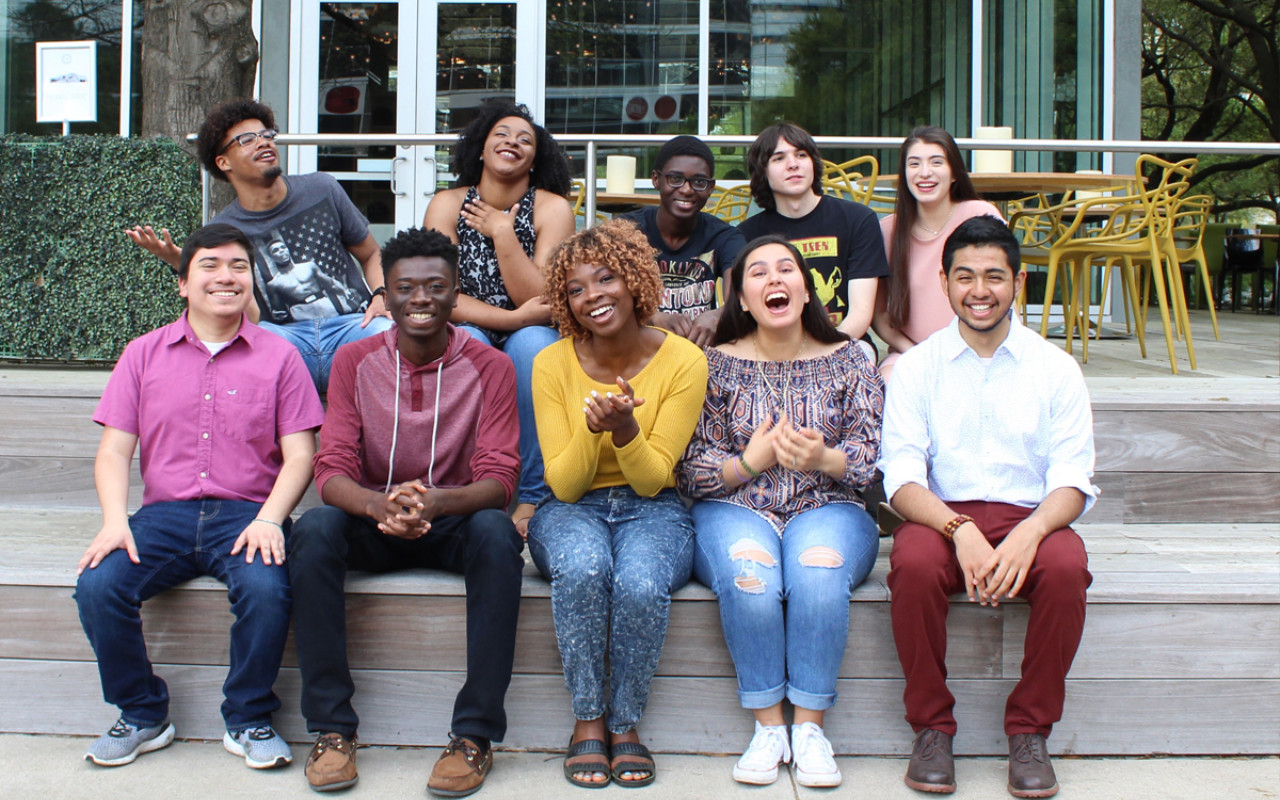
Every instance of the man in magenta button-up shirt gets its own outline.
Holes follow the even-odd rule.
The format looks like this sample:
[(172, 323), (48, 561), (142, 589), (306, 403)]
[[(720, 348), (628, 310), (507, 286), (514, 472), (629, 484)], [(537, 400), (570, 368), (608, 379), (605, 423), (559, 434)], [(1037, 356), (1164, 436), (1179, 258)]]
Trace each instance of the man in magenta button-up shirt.
[[(271, 715), (281, 704), (272, 692), (288, 630), (291, 596), (284, 561), (289, 516), (311, 480), (315, 429), (323, 422), (323, 409), (303, 361), (293, 346), (248, 322), (244, 311), (253, 300), (251, 245), (243, 233), (230, 225), (210, 225), (192, 234), (181, 254), (178, 289), (189, 305), (181, 319), (130, 342), (113, 372), (93, 419), (104, 427), (95, 463), (95, 479), (104, 525), (79, 562), (76, 595), (82, 623), (97, 657), (104, 699), (120, 708), (119, 721), (92, 745), (85, 758), (100, 766), (119, 766), (171, 742), (176, 731), (169, 720), (166, 682), (154, 674), (146, 652), (139, 611), (143, 600), (200, 575), (212, 575), (227, 585), (235, 621), (231, 629), (231, 662), (224, 688), (225, 748), (254, 768), (278, 767), (292, 760), (288, 746), (271, 728)], [(142, 508), (128, 515), (130, 462), (139, 449), (144, 490)]]

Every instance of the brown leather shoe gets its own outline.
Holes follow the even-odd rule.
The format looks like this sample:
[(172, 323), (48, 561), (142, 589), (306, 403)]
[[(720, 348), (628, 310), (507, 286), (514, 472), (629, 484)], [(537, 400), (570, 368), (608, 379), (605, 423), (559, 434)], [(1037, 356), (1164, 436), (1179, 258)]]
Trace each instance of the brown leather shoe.
[(954, 760), (952, 750), (952, 736), (933, 729), (925, 729), (920, 732), (915, 739), (908, 770), (905, 777), (905, 782), (908, 787), (919, 791), (937, 793), (952, 793), (956, 791)]
[(358, 778), (356, 766), (356, 746), (355, 738), (348, 739), (337, 733), (330, 732), (319, 735), (306, 761), (305, 772), (310, 788), (318, 792), (333, 791), (348, 788), (356, 784)]
[(447, 797), (463, 797), (472, 794), (480, 789), (492, 765), (493, 759), (492, 749), (482, 754), (477, 746), (470, 740), (462, 737), (453, 736), (434, 767), (427, 785), (428, 791), (435, 795)]
[(1039, 734), (1013, 734), (1008, 737), (1009, 749), (1009, 770), (1008, 791), (1016, 798), (1046, 798), (1055, 795), (1059, 789), (1056, 778), (1047, 750), (1045, 737)]

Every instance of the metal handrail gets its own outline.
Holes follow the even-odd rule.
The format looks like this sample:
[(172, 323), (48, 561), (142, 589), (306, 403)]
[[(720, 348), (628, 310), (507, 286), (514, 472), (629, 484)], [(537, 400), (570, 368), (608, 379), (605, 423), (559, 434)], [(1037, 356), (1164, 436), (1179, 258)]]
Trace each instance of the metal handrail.
[[(1280, 143), (1157, 141), (1153, 140), (1003, 139), (956, 138), (956, 142), (961, 150), (994, 150), (1063, 152), (1158, 153), (1205, 155), (1280, 155)], [(416, 146), (448, 146), (457, 141), (457, 134), (303, 134), (281, 133), (276, 140), (277, 146), (397, 146), (405, 148)], [(586, 134), (556, 134), (555, 139), (562, 146), (585, 146), (584, 174), (595, 176), (600, 147), (636, 146), (659, 147), (670, 139), (670, 135)], [(823, 148), (896, 150), (902, 143), (902, 137), (837, 136), (814, 136), (816, 143)], [(709, 146), (730, 147), (749, 147), (757, 137), (744, 135), (708, 135), (698, 137)], [(596, 180), (587, 180), (584, 207), (586, 219), (594, 219), (596, 208)], [(204, 218), (208, 219), (209, 181), (205, 175), (203, 204)], [(196, 135), (187, 136), (188, 142), (195, 143)]]

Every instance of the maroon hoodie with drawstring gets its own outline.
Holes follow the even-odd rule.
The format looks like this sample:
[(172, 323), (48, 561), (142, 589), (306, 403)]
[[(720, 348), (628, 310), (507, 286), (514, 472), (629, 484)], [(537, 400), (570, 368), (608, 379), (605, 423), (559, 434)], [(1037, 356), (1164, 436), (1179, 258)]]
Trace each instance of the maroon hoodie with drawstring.
[(514, 366), (505, 353), (472, 339), (465, 331), (448, 325), (449, 339), (443, 357), (418, 367), (397, 354), (397, 328), (341, 347), (334, 357), (327, 396), (328, 408), (315, 461), (315, 482), (321, 494), (328, 479), (343, 474), (369, 490), (384, 491), (387, 486), (415, 480), (440, 488), (463, 487), (489, 477), (500, 482), (505, 492), (504, 505), (510, 502), (519, 472), (518, 425)]

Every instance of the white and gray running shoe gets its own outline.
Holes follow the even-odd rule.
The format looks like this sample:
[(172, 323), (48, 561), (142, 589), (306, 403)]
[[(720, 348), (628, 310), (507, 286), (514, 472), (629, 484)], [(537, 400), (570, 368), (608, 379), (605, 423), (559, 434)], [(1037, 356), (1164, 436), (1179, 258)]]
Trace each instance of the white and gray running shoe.
[(286, 765), (291, 763), (293, 756), (290, 746), (268, 725), (249, 728), (233, 733), (229, 731), (224, 735), (223, 744), (225, 749), (234, 755), (243, 757), (248, 767), (255, 769), (267, 769)]
[(141, 728), (133, 725), (120, 718), (107, 733), (95, 740), (84, 757), (96, 765), (109, 767), (126, 765), (134, 761), (138, 755), (166, 747), (174, 740), (176, 729), (167, 718), (156, 726)]

